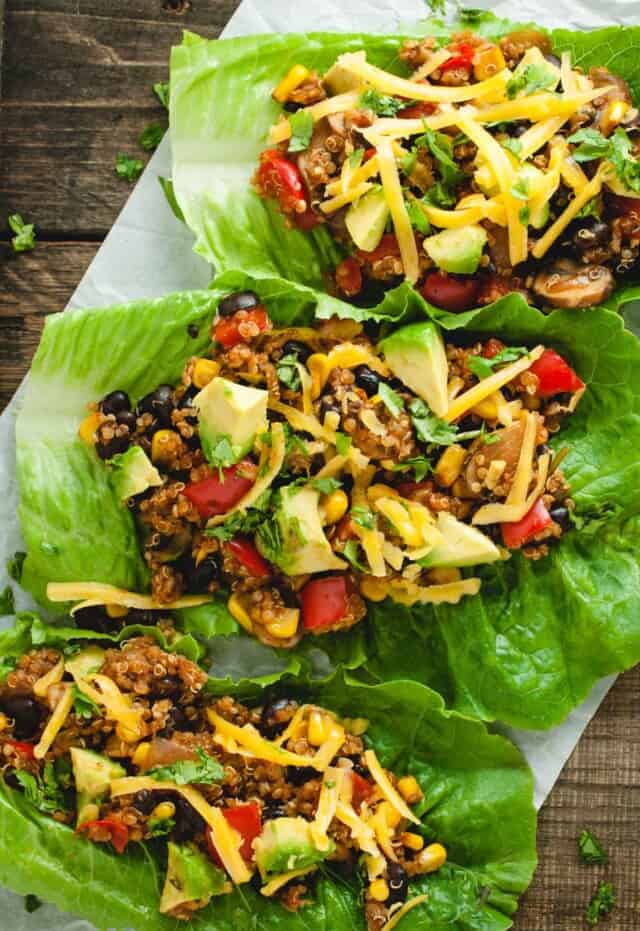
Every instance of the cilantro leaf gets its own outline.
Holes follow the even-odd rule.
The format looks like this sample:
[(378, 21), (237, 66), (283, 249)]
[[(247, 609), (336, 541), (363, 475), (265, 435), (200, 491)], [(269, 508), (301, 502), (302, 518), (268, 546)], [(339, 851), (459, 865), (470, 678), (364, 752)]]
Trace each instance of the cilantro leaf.
[(74, 684), (72, 688), (74, 710), (77, 717), (86, 719), (90, 719), (94, 717), (102, 717), (103, 713), (100, 707), (90, 697), (86, 695)]
[(530, 211), (529, 207), (525, 205), (520, 210), (518, 215), (521, 223), (526, 226), (528, 226), (530, 219)]
[(145, 128), (139, 137), (138, 141), (140, 146), (146, 151), (154, 151), (161, 142), (165, 132), (165, 129), (161, 123), (157, 122), (152, 122)]
[(344, 456), (348, 454), (352, 444), (352, 438), (339, 431), (336, 431), (336, 450), (339, 455)]
[(52, 762), (46, 762), (42, 775), (35, 776), (23, 770), (15, 771), (15, 777), (22, 787), (28, 801), (38, 810), (44, 813), (53, 813), (65, 810), (65, 803), (62, 788), (57, 778), (55, 766)]
[(393, 467), (393, 471), (401, 472), (414, 471), (416, 482), (421, 482), (429, 474), (433, 471), (433, 466), (429, 459), (423, 456), (417, 456), (412, 458), (404, 460)]
[(591, 864), (606, 865), (608, 862), (608, 854), (597, 838), (589, 830), (583, 830), (578, 839), (578, 846), (580, 855), (584, 863)]
[(290, 116), (289, 119), (292, 134), (289, 142), (288, 151), (293, 152), (305, 151), (309, 146), (313, 131), (314, 123), (312, 114), (304, 110), (300, 110)]
[(437, 207), (445, 208), (452, 207), (456, 202), (455, 194), (450, 190), (441, 182), (436, 182), (426, 193), (423, 198), (423, 201)]
[(349, 157), (349, 164), (352, 169), (357, 169), (360, 165), (364, 156), (365, 152), (364, 148), (358, 148), (353, 151)]
[(143, 170), (144, 166), (143, 162), (139, 159), (130, 157), (123, 153), (118, 153), (115, 165), (115, 171), (118, 177), (131, 183), (138, 179)]
[(330, 477), (322, 478), (311, 480), (310, 486), (325, 496), (341, 488), (342, 484), (338, 479)]
[(182, 760), (164, 767), (155, 767), (148, 771), (147, 775), (157, 781), (171, 781), (178, 785), (201, 784), (213, 784), (221, 781), (224, 777), (224, 769), (220, 763), (204, 752), (201, 748), (196, 748), (196, 754), (199, 760)]
[(412, 420), (417, 436), (423, 443), (446, 446), (456, 442), (457, 428), (434, 415), (423, 401), (416, 398), (410, 403), (409, 408)]
[(600, 883), (590, 902), (586, 912), (586, 919), (589, 924), (594, 925), (598, 923), (600, 918), (609, 914), (612, 910), (616, 902), (616, 898), (614, 892), (612, 884), (603, 882)]
[(468, 358), (467, 363), (468, 368), (478, 379), (482, 380), (492, 374), (495, 368), (501, 365), (515, 361), (528, 353), (527, 347), (506, 347), (491, 358), (486, 358), (481, 355), (473, 355)]
[(351, 539), (345, 545), (342, 554), (353, 567), (359, 571), (367, 573), (369, 570), (362, 560), (360, 544), (355, 540)]
[(522, 150), (522, 144), (520, 140), (512, 137), (508, 137), (501, 140), (501, 146), (509, 151), (518, 158)]
[(259, 542), (259, 549), (261, 553), (269, 562), (278, 563), (282, 554), (283, 548), (283, 543), (281, 527), (277, 519), (273, 515), (262, 522), (257, 530), (256, 537)]
[(389, 412), (393, 417), (397, 417), (404, 409), (404, 402), (401, 396), (392, 389), (384, 382), (380, 382), (377, 393)]
[(219, 470), (232, 465), (236, 462), (237, 458), (234, 452), (233, 446), (229, 435), (221, 434), (211, 440), (203, 443), (204, 452), (208, 461), (211, 466)]
[(167, 109), (169, 109), (170, 83), (168, 82), (157, 82), (152, 85), (152, 89), (161, 104)]
[(175, 821), (172, 819), (158, 819), (150, 818), (147, 823), (147, 827), (151, 838), (165, 836), (171, 833), (175, 826)]
[(19, 583), (21, 579), (24, 562), (26, 558), (26, 552), (17, 551), (14, 555), (7, 563), (7, 572), (10, 578)]
[(626, 188), (635, 192), (640, 192), (640, 162), (633, 155), (633, 145), (627, 133), (622, 127), (617, 127), (610, 140), (611, 148), (609, 158), (615, 169), (616, 173)]
[(205, 531), (206, 536), (212, 537), (221, 541), (227, 541), (238, 535), (253, 536), (265, 519), (271, 503), (272, 489), (266, 489), (247, 511), (235, 511), (223, 524), (210, 528)]
[(376, 519), (374, 514), (370, 509), (360, 505), (351, 508), (350, 514), (353, 521), (365, 529), (371, 530), (375, 529), (376, 523)]
[(528, 96), (540, 90), (547, 90), (556, 85), (556, 77), (546, 65), (533, 63), (527, 66), (520, 75), (512, 77), (506, 84), (506, 94), (509, 99), (513, 99), (520, 94), (524, 96)]
[(415, 200), (405, 201), (407, 212), (413, 228), (424, 235), (427, 236), (431, 234), (431, 225), (428, 218), (419, 205), (419, 201)]
[(8, 224), (10, 228), (15, 234), (11, 240), (13, 249), (16, 253), (33, 250), (35, 245), (35, 229), (33, 224), (26, 224), (19, 213), (9, 215)]
[(361, 94), (359, 105), (361, 108), (371, 110), (378, 116), (385, 117), (394, 117), (401, 110), (410, 105), (410, 101), (398, 99), (394, 97), (380, 93), (372, 89), (368, 89)]
[(412, 174), (416, 165), (418, 153), (417, 147), (413, 146), (403, 157), (402, 162), (402, 169), (405, 175), (408, 177)]
[(599, 198), (596, 196), (586, 203), (578, 213), (576, 219), (586, 218), (592, 216), (598, 219), (601, 219), (601, 207)]
[(0, 616), (14, 614), (15, 610), (14, 592), (10, 585), (7, 585), (0, 594)]
[(276, 366), (276, 370), (279, 381), (286, 387), (293, 391), (299, 391), (301, 387), (300, 375), (297, 367), (298, 361), (298, 357), (294, 354), (288, 354), (281, 357)]
[(442, 181), (447, 188), (454, 186), (464, 177), (453, 157), (453, 144), (449, 135), (433, 130), (424, 123), (424, 133), (416, 139), (415, 146), (427, 148), (436, 160)]
[(571, 153), (576, 162), (584, 162), (608, 156), (610, 149), (610, 141), (602, 135), (599, 131), (588, 128), (580, 129), (568, 138), (568, 142), (579, 146)]
[(525, 201), (529, 199), (529, 179), (521, 176), (518, 176), (511, 187), (511, 194), (516, 198)]

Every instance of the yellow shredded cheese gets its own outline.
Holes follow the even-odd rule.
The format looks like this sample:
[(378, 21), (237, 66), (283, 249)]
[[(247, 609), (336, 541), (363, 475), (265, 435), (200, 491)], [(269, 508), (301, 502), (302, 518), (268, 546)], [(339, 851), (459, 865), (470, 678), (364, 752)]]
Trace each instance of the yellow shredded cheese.
[(318, 770), (322, 771), (326, 770), (329, 765), (341, 748), (345, 739), (345, 730), (337, 721), (333, 720), (330, 726), (330, 732), (311, 760), (311, 765)]
[(530, 367), (542, 354), (544, 350), (544, 346), (537, 346), (526, 355), (495, 372), (455, 398), (451, 403), (444, 419), (451, 423), (473, 408), (481, 401), (494, 393)]
[(299, 707), (291, 720), (285, 729), (273, 742), (278, 746), (284, 745), (289, 739), (303, 736), (306, 732), (306, 718), (314, 706), (306, 704)]
[(38, 743), (34, 749), (34, 755), (36, 759), (40, 760), (44, 758), (49, 750), (58, 733), (64, 724), (73, 707), (73, 691), (71, 687), (67, 686), (64, 690), (63, 694), (55, 708), (44, 730)]
[[(355, 187), (370, 179), (372, 177), (378, 174), (379, 168), (377, 155), (375, 155), (351, 172), (347, 190)], [(341, 181), (333, 181), (326, 185), (325, 191), (329, 195), (336, 195), (345, 192)], [(344, 164), (348, 164), (349, 160), (347, 158)]]
[(315, 757), (305, 757), (289, 752), (276, 744), (263, 738), (253, 726), (247, 725), (242, 727), (235, 725), (218, 715), (210, 706), (207, 710), (208, 720), (223, 737), (228, 737), (236, 741), (239, 747), (243, 748), (259, 759), (285, 766), (287, 765), (320, 768), (316, 763)]
[(377, 148), (381, 179), (385, 196), (391, 215), (404, 269), (405, 278), (412, 283), (416, 282), (419, 276), (419, 263), (414, 231), (407, 211), (398, 170), (391, 142), (387, 139), (379, 139)]
[(52, 582), (47, 585), (47, 598), (54, 603), (77, 601), (82, 600), (71, 611), (72, 615), (83, 608), (110, 604), (143, 610), (170, 610), (201, 605), (212, 600), (212, 596), (185, 596), (170, 604), (156, 602), (151, 596), (133, 593), (105, 583), (91, 582), (66, 582), (62, 583)]
[(43, 676), (36, 681), (33, 686), (33, 692), (38, 697), (46, 697), (49, 687), (60, 682), (64, 674), (65, 666), (65, 661), (63, 656), (59, 661)]
[(395, 911), (386, 923), (382, 926), (381, 931), (392, 931), (405, 915), (417, 906), (423, 904), (428, 900), (428, 896), (425, 893), (414, 897), (405, 902), (401, 907)]
[[(343, 94), (330, 97), (306, 108), (300, 112), (310, 113), (315, 124), (325, 117), (350, 110), (357, 106), (360, 93), (351, 91)], [(290, 121), (286, 119), (275, 124), (270, 131), (270, 142), (276, 144), (287, 141), (292, 135)]]
[(430, 55), (428, 60), (415, 71), (409, 81), (414, 82), (421, 81), (438, 69), (454, 54), (448, 48), (441, 48)]
[(552, 117), (548, 119), (534, 124), (520, 136), (518, 140), (520, 147), (518, 154), (521, 161), (525, 161), (533, 155), (554, 137), (568, 118), (568, 115)]
[(605, 179), (610, 171), (609, 163), (603, 163), (599, 167), (595, 175), (570, 202), (563, 212), (536, 243), (532, 250), (533, 257), (537, 259), (542, 258), (557, 239), (585, 205), (599, 193)]
[(463, 597), (476, 595), (480, 591), (481, 581), (477, 578), (467, 578), (458, 581), (434, 585), (422, 586), (405, 579), (393, 579), (388, 584), (388, 595), (395, 602), (409, 607), (418, 604), (457, 604)]
[(312, 381), (307, 368), (297, 361), (296, 366), (301, 386), (303, 414), (308, 415), (313, 415), (313, 406), (311, 394)]
[(385, 860), (377, 844), (373, 829), (356, 813), (352, 806), (343, 801), (339, 801), (336, 808), (336, 817), (349, 828), (353, 839), (363, 853), (367, 854), (367, 868), (370, 881), (374, 879), (385, 870)]
[(363, 182), (351, 188), (347, 191), (322, 202), (320, 208), (324, 214), (329, 214), (335, 212), (346, 205), (355, 201), (372, 189), (373, 185), (368, 182)]
[(472, 523), (478, 525), (507, 522), (516, 522), (522, 519), (533, 506), (544, 490), (547, 477), (550, 458), (549, 454), (544, 454), (538, 461), (538, 478), (535, 486), (525, 501), (519, 505), (512, 505), (495, 503), (483, 506), (476, 512), (472, 519)]
[(260, 893), (264, 896), (271, 897), (284, 886), (292, 880), (309, 874), (317, 869), (317, 865), (313, 865), (308, 867), (290, 871), (272, 879), (260, 889)]
[(128, 743), (134, 743), (143, 736), (143, 717), (144, 713), (142, 709), (133, 707), (132, 698), (128, 695), (123, 694), (116, 684), (107, 676), (97, 673), (89, 673), (85, 678), (77, 680), (77, 687), (94, 702), (104, 708), (105, 718), (117, 722), (116, 734), (124, 741)]
[(330, 842), (327, 832), (336, 812), (337, 805), (340, 799), (342, 787), (345, 776), (345, 770), (330, 766), (325, 772), (314, 820), (311, 825), (311, 834), (314, 844), (319, 851), (323, 852), (329, 850)]
[(533, 459), (535, 451), (537, 428), (537, 419), (535, 415), (527, 411), (523, 411), (522, 418), (524, 424), (522, 442), (518, 461), (513, 481), (505, 503), (509, 505), (521, 505), (526, 499), (528, 490), (533, 474)]
[(415, 824), (420, 824), (420, 819), (416, 817), (406, 803), (392, 785), (378, 760), (374, 751), (370, 749), (365, 751), (364, 756), (367, 766), (382, 795), (397, 812), (401, 818), (405, 818)]
[[(331, 430), (320, 423), (315, 416), (307, 415), (290, 405), (277, 401), (270, 401), (269, 406), (272, 410), (283, 415), (293, 429), (302, 432), (308, 433), (315, 439), (321, 440), (334, 445), (336, 440), (335, 431)], [(274, 427), (279, 425), (274, 424)]]

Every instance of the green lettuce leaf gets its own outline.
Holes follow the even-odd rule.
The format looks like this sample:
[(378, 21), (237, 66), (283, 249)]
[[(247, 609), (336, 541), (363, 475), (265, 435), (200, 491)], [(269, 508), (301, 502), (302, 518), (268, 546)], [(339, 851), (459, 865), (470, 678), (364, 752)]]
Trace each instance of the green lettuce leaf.
[[(529, 883), (536, 863), (532, 776), (519, 751), (503, 737), (490, 735), (482, 724), (446, 710), (441, 698), (430, 690), (411, 681), (372, 686), (339, 676), (315, 689), (283, 682), (270, 695), (293, 695), (320, 703), (342, 715), (366, 717), (370, 723), (366, 738), (385, 766), (414, 774), (426, 795), (418, 810), (426, 837), (445, 844), (449, 863), (439, 872), (412, 883), (412, 894), (428, 893), (428, 901), (405, 918), (403, 926), (420, 931), (504, 931), (511, 926), (518, 899)], [(177, 921), (161, 916), (157, 910), (164, 877), (157, 846), (130, 845), (122, 856), (77, 836), (72, 829), (36, 812), (21, 793), (0, 782), (0, 882), (20, 894), (31, 893), (92, 922), (98, 929), (135, 927), (137, 931), (176, 931)], [(247, 887), (219, 898), (193, 918), (191, 927), (204, 931), (254, 931), (258, 927), (303, 931), (309, 928), (364, 929), (363, 912), (356, 885), (335, 874), (329, 865), (320, 876), (311, 904), (294, 915)], [(43, 624), (34, 638), (24, 622), (18, 635), (27, 646), (42, 639)], [(10, 640), (0, 638), (0, 664), (4, 661)]]

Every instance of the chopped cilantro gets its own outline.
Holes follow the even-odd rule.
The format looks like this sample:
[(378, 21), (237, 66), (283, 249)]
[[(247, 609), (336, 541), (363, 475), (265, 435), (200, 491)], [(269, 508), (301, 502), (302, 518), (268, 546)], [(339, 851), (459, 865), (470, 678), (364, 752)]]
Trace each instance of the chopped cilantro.
[(336, 450), (339, 455), (344, 456), (348, 455), (350, 449), (352, 444), (352, 438), (339, 431), (336, 431)]
[(577, 215), (576, 219), (581, 219), (593, 216), (597, 219), (601, 219), (601, 207), (599, 197), (594, 197), (584, 205)]
[(357, 169), (360, 165), (364, 156), (365, 152), (364, 148), (358, 148), (353, 151), (349, 157), (349, 164), (352, 169)]
[(528, 226), (530, 219), (530, 211), (529, 207), (525, 205), (520, 210), (518, 215), (521, 223), (526, 226)]
[(361, 548), (359, 543), (355, 540), (349, 540), (345, 545), (342, 554), (353, 567), (358, 570), (365, 573), (369, 571), (367, 567), (362, 560), (361, 555)]
[(501, 146), (509, 151), (518, 158), (522, 150), (522, 144), (519, 139), (511, 137), (506, 138), (501, 140)]
[(205, 452), (208, 463), (219, 470), (234, 464), (236, 459), (231, 441), (229, 435), (219, 435), (213, 442), (206, 444)]
[(15, 610), (14, 592), (10, 585), (7, 585), (0, 594), (0, 616), (13, 614)]
[(206, 530), (205, 534), (221, 541), (227, 541), (238, 535), (252, 536), (263, 522), (271, 502), (272, 493), (271, 489), (266, 489), (249, 509), (234, 512), (224, 523)]
[(522, 74), (511, 78), (506, 85), (506, 94), (509, 99), (513, 99), (520, 94), (524, 96), (528, 96), (540, 90), (547, 90), (556, 85), (556, 76), (546, 65), (540, 64), (530, 64), (523, 70)]
[(369, 509), (363, 506), (356, 506), (351, 509), (350, 515), (353, 521), (365, 529), (370, 530), (375, 529), (376, 521), (374, 513)]
[(115, 165), (115, 171), (117, 176), (129, 182), (132, 182), (138, 179), (144, 168), (144, 164), (140, 159), (132, 158), (123, 153), (118, 153)]
[(308, 111), (300, 110), (289, 116), (289, 121), (291, 128), (291, 136), (288, 148), (289, 152), (297, 152), (306, 150), (309, 146), (313, 131), (314, 123), (312, 114)]
[(175, 821), (172, 819), (158, 819), (150, 818), (147, 824), (147, 827), (150, 833), (150, 837), (153, 838), (165, 836), (171, 833), (175, 826)]
[(450, 190), (441, 182), (436, 182), (426, 193), (423, 198), (423, 201), (434, 206), (444, 208), (452, 207), (456, 202), (456, 197), (454, 192)]
[(148, 771), (147, 775), (157, 781), (170, 781), (178, 785), (201, 784), (213, 784), (221, 781), (224, 777), (224, 768), (215, 760), (200, 748), (196, 748), (196, 754), (199, 760), (184, 760), (176, 762), (165, 767), (156, 767)]
[(496, 367), (508, 363), (515, 361), (528, 353), (527, 347), (506, 347), (491, 358), (486, 358), (480, 355), (473, 355), (468, 358), (467, 364), (469, 369), (478, 379), (482, 380), (491, 375)]
[(17, 582), (20, 582), (24, 563), (26, 556), (25, 552), (17, 551), (7, 563), (7, 571), (10, 578)]
[(434, 415), (423, 401), (416, 398), (410, 403), (409, 408), (412, 420), (417, 436), (423, 443), (441, 446), (448, 446), (456, 441), (457, 428)]
[(603, 158), (608, 157), (610, 149), (610, 140), (602, 135), (599, 131), (588, 128), (584, 128), (578, 130), (568, 138), (568, 142), (578, 146), (572, 153), (574, 160), (578, 162), (584, 162), (599, 158)]
[(416, 165), (418, 153), (418, 149), (414, 146), (403, 156), (402, 163), (402, 169), (405, 175), (408, 177), (412, 174)]
[(16, 253), (34, 249), (35, 243), (35, 230), (33, 224), (26, 224), (19, 213), (9, 215), (8, 224), (14, 235), (11, 241), (13, 249)]
[(389, 412), (393, 417), (397, 417), (404, 409), (404, 402), (401, 396), (392, 389), (384, 382), (380, 382), (377, 393)]
[(382, 94), (372, 89), (368, 89), (362, 93), (360, 100), (360, 108), (371, 110), (378, 116), (383, 117), (393, 117), (401, 110), (410, 105), (410, 101), (399, 99), (388, 95)]
[(453, 156), (453, 146), (451, 138), (446, 134), (433, 130), (424, 123), (424, 133), (416, 139), (415, 144), (418, 148), (422, 147), (427, 148), (436, 160), (443, 184), (449, 189), (459, 183), (463, 176)]
[(586, 919), (589, 924), (595, 925), (599, 922), (600, 918), (609, 914), (615, 905), (616, 899), (612, 884), (603, 882), (600, 882), (598, 887), (591, 900), (587, 908), (586, 915)]
[(288, 354), (281, 357), (276, 366), (276, 370), (279, 381), (286, 387), (293, 391), (299, 391), (301, 387), (301, 382), (299, 372), (297, 367), (298, 363), (298, 357), (294, 354)]
[(608, 862), (608, 854), (597, 838), (589, 830), (583, 830), (578, 839), (578, 847), (581, 858), (585, 863), (590, 864), (606, 865)]
[(36, 776), (24, 770), (15, 771), (15, 777), (22, 787), (28, 801), (38, 810), (44, 813), (53, 813), (65, 810), (65, 803), (62, 791), (62, 785), (58, 778), (55, 763), (47, 762), (44, 767), (43, 773)]
[(584, 162), (599, 158), (608, 159), (613, 166), (618, 177), (625, 187), (632, 191), (640, 193), (640, 161), (633, 156), (633, 145), (627, 133), (622, 127), (618, 127), (610, 138), (606, 138), (596, 130), (590, 129), (580, 129), (567, 140), (571, 143), (578, 145), (572, 154), (574, 159), (579, 162)]
[(152, 85), (152, 89), (161, 104), (167, 109), (169, 108), (170, 85), (168, 81), (166, 82), (157, 82)]
[(161, 142), (165, 132), (165, 129), (161, 123), (157, 122), (152, 122), (145, 128), (139, 137), (138, 141), (140, 146), (146, 151), (154, 151)]
[(418, 456), (405, 460), (393, 466), (393, 471), (404, 472), (413, 470), (415, 475), (416, 482), (421, 482), (429, 474), (433, 471), (433, 466), (429, 459), (423, 456)]
[(428, 218), (420, 206), (420, 202), (416, 200), (405, 201), (408, 216), (414, 229), (426, 236), (430, 235), (431, 231), (431, 225)]
[(27, 913), (32, 914), (41, 907), (42, 907), (43, 903), (36, 895), (31, 894), (27, 894), (24, 898), (24, 906)]
[(511, 186), (511, 192), (512, 196), (520, 200), (526, 201), (529, 197), (529, 180), (519, 175)]
[(94, 717), (102, 717), (102, 709), (92, 699), (85, 694), (75, 685), (72, 687), (73, 699), (73, 704), (75, 713), (78, 718), (90, 719)]
[(341, 488), (342, 483), (338, 479), (332, 477), (313, 479), (310, 484), (312, 488), (313, 488), (323, 495), (327, 495)]
[(282, 534), (279, 522), (273, 515), (260, 524), (256, 534), (256, 538), (259, 542), (259, 549), (261, 553), (269, 562), (278, 563), (282, 553), (283, 547)]

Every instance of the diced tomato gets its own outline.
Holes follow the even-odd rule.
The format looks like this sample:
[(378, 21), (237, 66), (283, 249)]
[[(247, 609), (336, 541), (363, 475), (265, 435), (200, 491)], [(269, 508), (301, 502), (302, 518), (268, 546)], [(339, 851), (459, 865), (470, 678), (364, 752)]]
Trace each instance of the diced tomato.
[(440, 308), (454, 313), (466, 311), (475, 305), (479, 290), (479, 282), (477, 278), (471, 277), (455, 277), (451, 275), (444, 275), (439, 272), (430, 272), (426, 277), (422, 289), (422, 295), (428, 302)]
[(10, 739), (7, 739), (5, 743), (12, 747), (14, 751), (29, 759), (35, 759), (34, 755), (35, 745), (27, 742), (18, 741)]
[(376, 155), (377, 151), (375, 147), (369, 147), (365, 152), (363, 158), (363, 163), (368, 161)]
[(482, 356), (488, 359), (492, 359), (497, 355), (505, 348), (505, 344), (497, 338), (490, 338), (482, 349)]
[(351, 771), (352, 789), (352, 806), (358, 812), (363, 802), (369, 798), (373, 792), (374, 786), (367, 780), (354, 771)]
[(289, 160), (277, 149), (263, 151), (260, 157), (260, 164), (255, 179), (256, 186), (262, 196), (277, 200), (282, 211), (287, 214), (302, 213), (306, 211), (308, 206), (303, 178), (296, 164)]
[(353, 296), (359, 293), (362, 287), (362, 275), (361, 268), (356, 259), (352, 257), (348, 257), (337, 266), (335, 274), (337, 288), (348, 296)]
[(539, 381), (537, 392), (539, 397), (548, 397), (560, 393), (572, 393), (584, 387), (584, 383), (576, 373), (560, 355), (551, 349), (545, 349), (539, 359), (535, 361), (529, 371), (536, 375)]
[[(242, 843), (239, 849), (241, 856), (249, 862), (253, 857), (253, 842), (262, 832), (261, 810), (259, 805), (254, 802), (234, 807), (223, 809), (223, 815), (230, 826), (239, 833), (242, 839)], [(218, 865), (222, 866), (221, 860), (213, 842), (211, 832), (208, 828), (206, 837), (208, 850), (211, 857)]]
[(252, 541), (245, 537), (238, 536), (231, 540), (225, 544), (237, 560), (256, 578), (265, 578), (271, 575), (268, 564), (256, 548)]
[(538, 534), (553, 522), (541, 496), (526, 515), (518, 522), (503, 522), (501, 526), (503, 542), (510, 549), (515, 549), (522, 546)]
[(88, 832), (93, 828), (99, 828), (109, 833), (110, 837), (110, 842), (118, 854), (123, 854), (129, 840), (129, 828), (116, 817), (102, 819), (86, 822), (78, 826), (77, 833)]
[(391, 233), (385, 233), (376, 249), (369, 252), (358, 249), (357, 256), (362, 262), (372, 263), (390, 256), (399, 257), (400, 253), (399, 245), (395, 234)]
[(474, 46), (468, 43), (460, 42), (451, 49), (452, 53), (452, 57), (447, 60), (440, 66), (440, 70), (445, 72), (453, 69), (464, 68), (471, 68), (475, 50)]
[[(226, 350), (242, 342), (250, 342), (255, 336), (255, 327), (262, 333), (271, 329), (271, 322), (265, 308), (260, 306), (249, 310), (241, 310), (229, 317), (221, 317), (215, 322), (214, 337)], [(242, 329), (248, 324), (252, 325), (248, 335), (243, 334)]]
[(347, 613), (347, 587), (345, 577), (336, 575), (315, 579), (307, 583), (301, 592), (303, 627), (310, 631), (321, 632), (330, 628), (341, 621)]
[(308, 231), (313, 229), (324, 222), (324, 218), (317, 213), (317, 212), (310, 207), (302, 213), (295, 213), (293, 217), (295, 226), (303, 230)]
[(419, 102), (398, 111), (397, 117), (401, 119), (421, 119), (434, 113), (436, 105), (425, 100), (424, 102)]
[(222, 469), (222, 475), (217, 474), (198, 482), (187, 485), (184, 490), (184, 494), (196, 508), (202, 517), (206, 518), (225, 513), (233, 507), (255, 483), (256, 466), (249, 460), (243, 460), (241, 463)]

